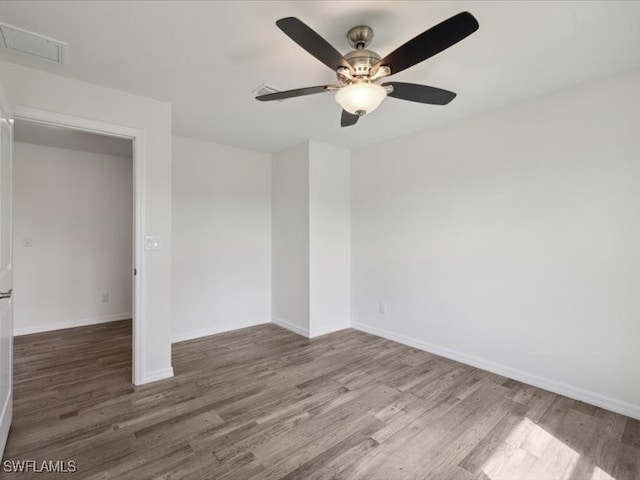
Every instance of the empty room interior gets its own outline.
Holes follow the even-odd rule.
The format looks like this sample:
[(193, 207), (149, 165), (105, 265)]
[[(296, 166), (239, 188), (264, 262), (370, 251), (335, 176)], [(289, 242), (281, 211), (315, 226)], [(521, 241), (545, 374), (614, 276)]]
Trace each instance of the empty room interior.
[(182, 1), (4, 1), (0, 6), (0, 478), (292, 480), (639, 480), (640, 476), (640, 1)]

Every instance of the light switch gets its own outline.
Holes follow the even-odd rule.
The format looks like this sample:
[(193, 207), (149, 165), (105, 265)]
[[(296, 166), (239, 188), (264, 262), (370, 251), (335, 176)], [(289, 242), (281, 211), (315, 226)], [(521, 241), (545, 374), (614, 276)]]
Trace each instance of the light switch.
[(153, 251), (160, 250), (160, 237), (158, 236), (145, 236), (145, 250), (149, 251)]
[(23, 247), (32, 247), (32, 239), (27, 237), (28, 238), (23, 238)]

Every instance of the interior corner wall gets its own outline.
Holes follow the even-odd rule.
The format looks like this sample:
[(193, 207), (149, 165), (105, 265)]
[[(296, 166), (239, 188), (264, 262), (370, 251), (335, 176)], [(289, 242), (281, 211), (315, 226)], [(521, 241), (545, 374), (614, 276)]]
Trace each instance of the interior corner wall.
[(271, 321), (271, 155), (178, 136), (173, 136), (172, 186), (173, 208), (173, 302), (171, 331), (172, 341), (181, 341), (250, 326)]
[(142, 183), (144, 187), (142, 205), (144, 230), (141, 235), (160, 236), (162, 248), (158, 251), (144, 251), (143, 256), (144, 271), (140, 271), (144, 301), (141, 313), (144, 336), (143, 350), (141, 359), (142, 383), (160, 379), (172, 375), (170, 329), (171, 307), (171, 107), (169, 103), (158, 101), (6, 62), (0, 62), (0, 81), (11, 104), (138, 129), (143, 132), (144, 150), (144, 163)]
[[(132, 318), (132, 296), (133, 162), (130, 158), (16, 142), (13, 151), (13, 262), (14, 280), (13, 313), (14, 335), (20, 335)], [(24, 246), (24, 239), (29, 239), (30, 243)]]
[[(388, 141), (352, 152), (352, 314), (355, 327), (444, 355), (640, 419), (640, 247), (640, 88), (640, 71), (570, 88), (428, 131)], [(387, 304), (387, 315), (379, 314), (379, 302)]]
[(350, 285), (351, 281), (350, 248), (350, 151), (315, 141), (308, 142), (272, 155), (272, 321), (301, 335), (313, 337), (346, 328), (350, 325)]
[(308, 142), (272, 155), (272, 300), (272, 321), (301, 335), (310, 336), (309, 298), (309, 151)]
[(310, 289), (310, 336), (313, 337), (350, 327), (351, 289), (351, 281), (350, 168), (350, 150), (314, 141), (309, 141), (309, 235)]

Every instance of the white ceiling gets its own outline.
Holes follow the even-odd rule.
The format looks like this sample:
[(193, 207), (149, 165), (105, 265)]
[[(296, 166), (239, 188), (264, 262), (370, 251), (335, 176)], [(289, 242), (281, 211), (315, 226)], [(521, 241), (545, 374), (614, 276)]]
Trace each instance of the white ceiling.
[(18, 142), (82, 151), (128, 158), (132, 158), (132, 140), (86, 132), (69, 128), (49, 125), (20, 119), (16, 119), (14, 125), (14, 140)]
[[(108, 2), (0, 1), (0, 20), (69, 43), (69, 65), (50, 65), (0, 50), (0, 58), (121, 90), (172, 102), (174, 133), (264, 151), (276, 151), (309, 138), (351, 148), (431, 127), (482, 111), (600, 77), (640, 67), (640, 1), (565, 2), (521, 1), (394, 2), (352, 1)], [(422, 31), (463, 10), (470, 11), (480, 21), (479, 31), (442, 53), (391, 78), (397, 80), (431, 85), (458, 92), (458, 96), (448, 107), (429, 106), (388, 98), (380, 108), (351, 128), (339, 127), (340, 108), (329, 93), (277, 102), (257, 102), (251, 93), (264, 82), (283, 90), (335, 82), (334, 74), (283, 34), (274, 24), (280, 17), (297, 16), (344, 53), (350, 50), (344, 34), (352, 25), (368, 24), (375, 30), (371, 48), (383, 56)]]

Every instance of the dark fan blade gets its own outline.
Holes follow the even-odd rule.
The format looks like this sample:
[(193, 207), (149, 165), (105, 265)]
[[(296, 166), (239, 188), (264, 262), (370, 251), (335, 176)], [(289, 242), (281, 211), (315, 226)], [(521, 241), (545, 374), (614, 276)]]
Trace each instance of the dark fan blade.
[(401, 46), (385, 57), (373, 68), (374, 72), (380, 66), (385, 65), (391, 69), (391, 74), (395, 74), (427, 59), (452, 46), (477, 30), (480, 26), (474, 16), (467, 12), (462, 12), (427, 30)]
[(287, 17), (277, 21), (276, 25), (295, 42), (312, 55), (330, 68), (335, 71), (338, 67), (345, 67), (352, 71), (352, 67), (337, 50), (311, 28), (295, 17)]
[(281, 100), (296, 97), (320, 93), (330, 90), (328, 86), (316, 86), (314, 87), (309, 87), (291, 90), (284, 91), (261, 95), (256, 97), (257, 100), (262, 101), (266, 101)]
[(342, 127), (351, 126), (357, 123), (359, 116), (357, 115), (352, 114), (345, 110), (342, 111), (341, 121), (341, 125)]
[(456, 97), (456, 93), (446, 90), (428, 86), (416, 84), (399, 82), (387, 82), (381, 86), (392, 86), (393, 90), (388, 96), (404, 100), (435, 105), (446, 105)]

